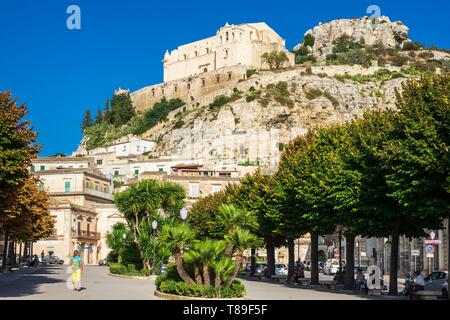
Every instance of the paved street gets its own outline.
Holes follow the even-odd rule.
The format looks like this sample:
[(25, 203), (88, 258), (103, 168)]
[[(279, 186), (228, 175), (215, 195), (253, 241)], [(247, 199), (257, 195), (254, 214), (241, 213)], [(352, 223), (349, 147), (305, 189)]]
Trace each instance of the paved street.
[(67, 288), (66, 281), (70, 276), (66, 271), (67, 266), (51, 266), (33, 269), (31, 273), (20, 275), (17, 280), (12, 281), (7, 278), (15, 275), (11, 274), (0, 276), (0, 299), (47, 299), (66, 300), (81, 299), (88, 300), (92, 299), (105, 300), (115, 299), (124, 300), (138, 300), (159, 299), (153, 295), (155, 288), (154, 281), (117, 278), (109, 276), (107, 267), (91, 266), (86, 267), (82, 280), (82, 287), (87, 288), (79, 292), (75, 292)]
[[(82, 286), (86, 288), (80, 292), (75, 292), (67, 288), (66, 282), (70, 275), (66, 273), (66, 266), (48, 266), (50, 267), (32, 268), (26, 269), (16, 274), (9, 274), (0, 276), (0, 299), (54, 299), (58, 300), (91, 299), (108, 300), (112, 299), (125, 300), (138, 300), (159, 299), (153, 295), (155, 288), (154, 281), (144, 280), (126, 279), (108, 276), (108, 267), (88, 266), (83, 276)], [(334, 293), (319, 289), (291, 287), (278, 283), (272, 283), (256, 281), (242, 280), (247, 287), (247, 297), (251, 299), (274, 300), (360, 300), (366, 298), (346, 293)], [(330, 276), (321, 275), (320, 280), (330, 280)]]

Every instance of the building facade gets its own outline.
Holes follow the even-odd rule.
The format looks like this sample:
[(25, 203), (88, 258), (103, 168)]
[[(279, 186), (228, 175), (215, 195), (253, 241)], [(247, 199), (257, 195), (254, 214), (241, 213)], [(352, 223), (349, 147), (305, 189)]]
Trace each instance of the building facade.
[(40, 188), (44, 190), (49, 194), (51, 201), (50, 212), (55, 221), (55, 227), (54, 234), (50, 237), (34, 244), (34, 253), (42, 253), (58, 256), (67, 263), (75, 248), (80, 251), (86, 264), (97, 264), (100, 257), (101, 240), (102, 236), (99, 231), (99, 227), (103, 228), (103, 225), (99, 225), (99, 212), (98, 205), (113, 205), (113, 187), (111, 178), (106, 176), (98, 169), (86, 166), (87, 163), (92, 163), (90, 159), (64, 158), (45, 158), (35, 160), (31, 169), (40, 180)]

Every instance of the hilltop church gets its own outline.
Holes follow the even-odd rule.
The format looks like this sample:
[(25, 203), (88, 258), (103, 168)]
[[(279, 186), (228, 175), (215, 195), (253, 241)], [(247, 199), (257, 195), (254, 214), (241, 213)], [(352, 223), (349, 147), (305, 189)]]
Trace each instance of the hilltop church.
[(265, 52), (284, 51), (290, 60), (284, 66), (294, 66), (294, 55), (285, 48), (285, 41), (271, 28), (264, 22), (235, 25), (231, 25), (227, 23), (217, 31), (216, 35), (205, 39), (182, 45), (170, 52), (166, 51), (163, 61), (163, 67), (164, 73), (163, 77), (164, 83), (143, 88), (131, 94), (134, 105), (139, 112), (151, 107), (163, 97), (172, 98), (179, 98), (186, 102), (190, 102), (193, 98), (197, 99), (210, 93), (246, 79), (246, 70), (251, 69), (258, 69), (267, 68), (261, 57)]

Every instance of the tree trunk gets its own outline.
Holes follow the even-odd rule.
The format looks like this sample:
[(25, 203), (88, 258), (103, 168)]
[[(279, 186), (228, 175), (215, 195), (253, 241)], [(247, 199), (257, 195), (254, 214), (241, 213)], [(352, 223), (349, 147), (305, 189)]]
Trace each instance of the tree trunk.
[(196, 283), (189, 275), (185, 270), (183, 264), (182, 256), (181, 254), (181, 250), (178, 248), (176, 248), (174, 254), (176, 267), (179, 274), (183, 281), (189, 284), (193, 284), (195, 285)]
[(207, 264), (204, 264), (203, 267), (203, 277), (204, 285), (205, 287), (209, 287), (211, 285), (210, 278), (209, 268)]
[(398, 222), (393, 225), (392, 234), (390, 264), (389, 287), (389, 295), (398, 295), (398, 283), (397, 285), (398, 279), (397, 277), (398, 273), (398, 269), (399, 237), (400, 239), (399, 229), (400, 227)]
[(216, 274), (215, 276), (214, 287), (217, 289), (219, 289), (221, 284), (221, 279), (220, 274)]
[(311, 232), (311, 284), (316, 285), (320, 284), (319, 283), (319, 267), (318, 262), (319, 264), (318, 257), (318, 236), (319, 236), (318, 232)]
[(254, 276), (254, 275), (256, 271), (256, 248), (251, 248), (251, 252), (250, 267), (250, 276)]
[(354, 253), (355, 235), (351, 234), (346, 236), (346, 255), (345, 274), (344, 289), (348, 290), (352, 290), (354, 285)]
[(203, 282), (202, 277), (198, 269), (196, 268), (195, 267), (194, 274), (196, 284), (201, 285), (203, 285)]
[(287, 238), (288, 252), (288, 271), (287, 280), (288, 282), (292, 282), (293, 277), (294, 273), (295, 255), (295, 245), (294, 240), (289, 238), (288, 240)]
[(236, 277), (239, 271), (241, 264), (242, 264), (243, 254), (244, 253), (240, 252), (236, 255), (234, 263), (234, 268), (233, 272), (228, 279), (225, 286), (229, 288)]
[(266, 237), (266, 242), (267, 260), (267, 264), (269, 271), (269, 275), (274, 275), (275, 273), (275, 247), (273, 242), (273, 238), (271, 236), (267, 236), (269, 237)]
[[(447, 257), (448, 258), (447, 265), (447, 270), (450, 271), (450, 216), (447, 221)], [(448, 277), (448, 282), (447, 293), (450, 286), (450, 277)], [(448, 299), (450, 299), (449, 297)]]
[(34, 244), (32, 240), (31, 242), (31, 255), (29, 256), (33, 256)]
[(9, 233), (7, 229), (5, 229), (5, 237), (4, 242), (3, 255), (2, 266), (2, 270), (3, 272), (6, 268), (6, 261), (8, 246)]
[(227, 257), (231, 257), (233, 253), (233, 250), (234, 248), (232, 244), (228, 244), (225, 250), (224, 255)]
[(15, 246), (16, 248), (15, 237), (11, 238), (10, 248), (9, 253), (11, 266), (14, 267), (16, 266), (16, 253)]
[(22, 255), (22, 242), (20, 242), (19, 251), (19, 264), (20, 266)]

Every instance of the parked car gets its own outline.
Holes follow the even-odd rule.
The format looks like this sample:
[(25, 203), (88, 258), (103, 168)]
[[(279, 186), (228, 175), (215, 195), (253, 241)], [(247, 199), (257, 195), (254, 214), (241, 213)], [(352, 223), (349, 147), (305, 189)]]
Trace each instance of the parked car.
[(288, 274), (288, 269), (286, 264), (275, 264), (275, 275), (283, 275), (283, 276)]
[(245, 271), (251, 271), (251, 263), (249, 262), (247, 262), (245, 267)]
[(101, 266), (107, 266), (108, 264), (107, 260), (105, 259), (101, 259), (100, 261), (99, 259), (98, 265)]
[(255, 270), (257, 274), (263, 274), (264, 272), (264, 270), (267, 266), (267, 264), (265, 263), (256, 263)]
[[(324, 274), (330, 275), (337, 274), (335, 273), (339, 271), (339, 261), (336, 259), (329, 259), (325, 264), (323, 269)], [(342, 260), (342, 267), (346, 266), (345, 265), (345, 260)]]
[(425, 284), (425, 290), (429, 291), (433, 291), (442, 292), (443, 287), (446, 282), (447, 284), (448, 278), (448, 272), (444, 271), (434, 271), (424, 278)]
[(447, 299), (448, 299), (448, 282), (445, 282), (442, 287), (441, 292), (442, 290), (442, 298)]
[(64, 261), (57, 256), (45, 256), (43, 259), (42, 263), (47, 264), (60, 264), (60, 265), (64, 264)]

